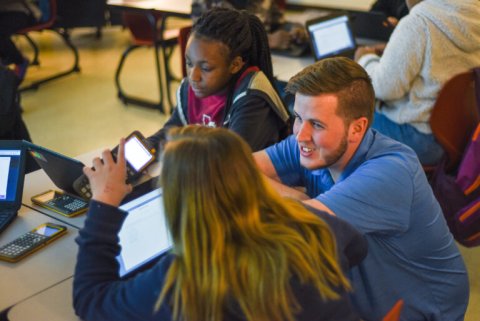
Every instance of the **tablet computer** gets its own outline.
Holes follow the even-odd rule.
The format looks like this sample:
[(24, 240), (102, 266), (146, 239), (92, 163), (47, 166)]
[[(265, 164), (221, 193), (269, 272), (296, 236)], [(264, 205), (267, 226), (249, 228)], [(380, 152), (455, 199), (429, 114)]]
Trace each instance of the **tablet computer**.
[(158, 188), (150, 192), (132, 200), (120, 206), (119, 208), (129, 213), (125, 220), (118, 235), (120, 241), (121, 251), (117, 258), (119, 265), (118, 275), (123, 278), (130, 274), (169, 251), (172, 245), (172, 241), (169, 232), (163, 206), (162, 189)]

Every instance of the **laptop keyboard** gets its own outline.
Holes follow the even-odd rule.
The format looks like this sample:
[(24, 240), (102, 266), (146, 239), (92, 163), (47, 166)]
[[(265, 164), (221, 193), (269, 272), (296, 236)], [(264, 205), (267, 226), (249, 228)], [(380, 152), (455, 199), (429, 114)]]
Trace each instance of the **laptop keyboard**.
[(1, 232), (13, 221), (17, 214), (17, 212), (15, 211), (7, 212), (1, 212), (0, 215), (0, 232)]

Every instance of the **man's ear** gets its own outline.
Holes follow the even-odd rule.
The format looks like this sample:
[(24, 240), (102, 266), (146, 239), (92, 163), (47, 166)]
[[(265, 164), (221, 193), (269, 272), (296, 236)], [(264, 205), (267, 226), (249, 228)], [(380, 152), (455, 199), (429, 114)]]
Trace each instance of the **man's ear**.
[(351, 142), (360, 142), (363, 138), (364, 135), (368, 128), (368, 119), (365, 117), (361, 117), (359, 118), (354, 120), (350, 123), (349, 130), (349, 138)]
[(242, 57), (241, 56), (237, 56), (235, 57), (234, 57), (230, 64), (230, 70), (231, 74), (235, 74), (241, 70), (245, 64), (245, 63)]

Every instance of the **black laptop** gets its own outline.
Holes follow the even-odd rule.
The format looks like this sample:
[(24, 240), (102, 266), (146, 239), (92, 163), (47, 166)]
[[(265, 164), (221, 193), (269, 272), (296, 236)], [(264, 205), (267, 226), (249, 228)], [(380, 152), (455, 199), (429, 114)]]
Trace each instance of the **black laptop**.
[(27, 151), (35, 160), (38, 164), (45, 172), (57, 187), (69, 193), (80, 196), (75, 190), (73, 186), (75, 181), (83, 174), (83, 168), (85, 165), (81, 162), (77, 160), (58, 153), (38, 145), (25, 141), (24, 141)]
[(356, 38), (363, 39), (372, 40), (380, 42), (387, 42), (394, 29), (394, 27), (387, 24), (386, 25), (387, 17), (384, 13), (380, 12), (351, 11), (350, 11), (349, 14), (351, 22), (353, 33)]
[(306, 27), (308, 34), (312, 53), (316, 61), (329, 57), (342, 56), (353, 58), (356, 48), (356, 42), (352, 30), (348, 14), (346, 13), (334, 13), (325, 16), (310, 20), (306, 22)]
[(21, 206), (25, 171), (25, 167), (26, 151), (22, 141), (16, 140), (0, 140), (0, 232), (4, 230), (14, 219), (17, 215), (17, 213)]

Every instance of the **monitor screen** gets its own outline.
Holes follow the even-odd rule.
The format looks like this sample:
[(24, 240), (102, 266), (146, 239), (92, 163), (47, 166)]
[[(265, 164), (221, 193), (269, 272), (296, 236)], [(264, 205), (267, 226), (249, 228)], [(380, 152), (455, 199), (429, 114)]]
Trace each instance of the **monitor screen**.
[(8, 149), (0, 146), (0, 204), (8, 202), (15, 202), (23, 191), (19, 191), (21, 182), (19, 181), (23, 178), (22, 157), (22, 149), (18, 148)]
[(169, 234), (163, 206), (162, 193), (161, 189), (156, 189), (121, 206), (120, 209), (129, 212), (118, 235), (120, 240), (121, 251), (117, 258), (120, 265), (119, 272), (119, 276), (122, 277), (132, 272), (143, 265), (158, 257), (169, 250), (172, 245), (171, 238)]
[(355, 42), (349, 23), (349, 19), (347, 15), (342, 15), (331, 18), (322, 18), (315, 22), (306, 24), (309, 33), (310, 39), (316, 60), (341, 54), (342, 52), (353, 51), (356, 46)]

